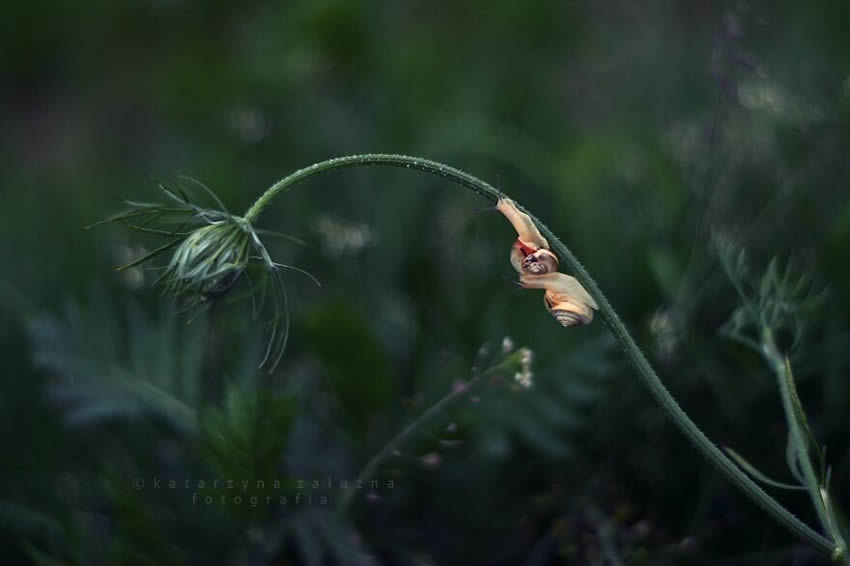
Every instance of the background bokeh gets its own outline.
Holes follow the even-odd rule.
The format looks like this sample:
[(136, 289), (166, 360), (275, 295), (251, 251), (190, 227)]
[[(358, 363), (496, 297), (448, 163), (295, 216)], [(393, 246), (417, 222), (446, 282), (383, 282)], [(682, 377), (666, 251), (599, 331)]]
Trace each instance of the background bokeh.
[[(0, 30), (0, 338), (3, 368), (0, 390), (0, 547), (6, 564), (827, 564), (738, 493), (697, 454), (649, 398), (601, 321), (565, 332), (544, 312), (539, 292), (516, 290), (507, 256), (512, 230), (484, 201), (432, 176), (378, 168), (329, 172), (282, 195), (261, 218), (261, 226), (300, 237), (307, 245), (273, 241), (274, 258), (313, 273), (323, 285), (287, 271), (292, 329), (285, 357), (272, 376), (256, 369), (267, 335), (247, 304), (222, 302), (191, 322), (154, 286), (155, 271), (114, 269), (157, 243), (120, 227), (82, 228), (124, 208), (123, 199), (160, 200), (156, 185), (187, 175), (210, 186), (231, 210), (242, 211), (270, 184), (297, 168), (332, 156), (378, 151), (424, 156), (462, 168), (499, 186), (549, 225), (587, 266), (681, 404), (718, 444), (732, 446), (766, 473), (787, 481), (785, 424), (773, 378), (757, 355), (717, 334), (737, 303), (709, 245), (713, 232), (746, 246), (756, 273), (776, 255), (829, 290), (791, 359), (817, 439), (826, 444), (837, 502), (850, 500), (850, 269), (850, 152), (850, 6), (845, 2), (476, 2), (222, 1), (160, 0), (124, 1), (4, 2)], [(348, 481), (402, 428), (478, 370), (497, 362), (505, 337), (534, 351), (534, 388), (517, 389), (507, 374), (488, 381), (421, 428), (378, 469), (379, 489), (359, 491), (345, 513), (334, 513)], [(805, 495), (779, 492), (778, 497), (812, 524), (816, 522)], [(209, 486), (213, 479), (253, 482), (248, 490)], [(257, 488), (256, 478), (278, 478), (282, 486)], [(272, 504), (248, 505), (249, 496), (272, 497)]]

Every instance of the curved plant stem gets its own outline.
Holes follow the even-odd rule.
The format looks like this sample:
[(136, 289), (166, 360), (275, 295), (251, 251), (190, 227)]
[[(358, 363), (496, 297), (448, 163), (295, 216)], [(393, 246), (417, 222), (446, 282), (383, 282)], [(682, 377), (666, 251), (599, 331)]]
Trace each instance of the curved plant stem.
[(623, 348), (624, 352), (655, 399), (688, 439), (734, 484), (747, 496), (790, 530), (820, 550), (831, 555), (836, 551), (836, 545), (804, 523), (758, 485), (701, 431), (674, 399), (650, 365), (607, 299), (584, 268), (561, 241), (532, 215), (530, 215), (549, 242), (554, 252), (574, 270), (575, 277), (583, 284), (596, 301), (607, 325)]
[(314, 175), (335, 169), (375, 165), (397, 167), (417, 170), (443, 177), (453, 182), (463, 186), (487, 198), (498, 199), (501, 194), (497, 189), (471, 175), (457, 169), (441, 163), (421, 158), (391, 154), (362, 154), (336, 158), (314, 164), (293, 173), (271, 186), (250, 208), (243, 217), (252, 223), (277, 195), (297, 183)]
[[(837, 545), (804, 523), (759, 486), (708, 438), (679, 406), (650, 365), (607, 299), (582, 265), (564, 244), (532, 214), (521, 207), (534, 221), (555, 252), (571, 269), (576, 278), (581, 282), (598, 304), (600, 313), (651, 394), (691, 443), (748, 497), (791, 531), (807, 541), (821, 551), (831, 555), (837, 551)], [(247, 211), (245, 219), (252, 223), (277, 195), (297, 183), (317, 174), (341, 168), (364, 166), (386, 166), (413, 169), (445, 178), (492, 200), (496, 200), (503, 194), (487, 183), (455, 168), (436, 162), (420, 158), (391, 154), (362, 154), (327, 160), (297, 171), (271, 186)]]

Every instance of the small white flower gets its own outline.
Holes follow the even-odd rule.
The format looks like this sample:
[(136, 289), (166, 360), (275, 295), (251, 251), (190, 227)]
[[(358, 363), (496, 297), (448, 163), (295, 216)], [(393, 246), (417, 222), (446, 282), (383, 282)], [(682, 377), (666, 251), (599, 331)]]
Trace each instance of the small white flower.
[(526, 389), (532, 387), (533, 383), (532, 381), (533, 373), (530, 371), (523, 371), (517, 372), (514, 376), (514, 380), (522, 387)]
[(524, 388), (530, 388), (533, 384), (533, 372), (531, 367), (533, 360), (533, 352), (528, 348), (521, 348), (518, 352), (518, 357), (520, 364), (520, 370), (514, 374), (514, 381)]
[(528, 348), (521, 348), (519, 351), (519, 358), (520, 362), (526, 370), (530, 369), (533, 359), (533, 352)]

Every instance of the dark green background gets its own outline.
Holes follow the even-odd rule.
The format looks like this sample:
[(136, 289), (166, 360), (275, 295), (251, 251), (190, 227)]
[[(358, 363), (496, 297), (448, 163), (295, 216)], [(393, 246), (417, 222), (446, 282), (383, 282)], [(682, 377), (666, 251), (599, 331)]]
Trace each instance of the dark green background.
[[(83, 227), (123, 208), (122, 199), (157, 200), (156, 183), (186, 174), (212, 187), (232, 210), (243, 211), (269, 185), (293, 170), (328, 157), (379, 150), (439, 159), (492, 182), (542, 218), (587, 266), (683, 406), (718, 444), (732, 446), (767, 473), (785, 480), (785, 426), (773, 378), (756, 355), (717, 335), (736, 299), (710, 251), (710, 233), (718, 232), (747, 246), (756, 272), (777, 255), (828, 286), (829, 297), (791, 358), (815, 433), (827, 448), (838, 503), (849, 498), (850, 206), (847, 181), (850, 143), (850, 9), (846, 2), (472, 2), (220, 1), (164, 0), (113, 2), (4, 2), (0, 26), (0, 328), (3, 368), (0, 398), (0, 544), (9, 564), (617, 564), (813, 564), (826, 562), (735, 491), (684, 440), (649, 397), (601, 322), (564, 331), (544, 312), (538, 292), (516, 290), (507, 254), (513, 235), (508, 224), (483, 201), (434, 177), (391, 169), (346, 170), (309, 181), (277, 199), (260, 225), (301, 237), (307, 246), (271, 242), (274, 258), (314, 273), (323, 287), (288, 272), (293, 334), (282, 364), (271, 377), (255, 370), (265, 338), (248, 305), (219, 305), (189, 325), (152, 283), (156, 273), (112, 270), (153, 241), (112, 226), (84, 232)], [(395, 484), (371, 499), (359, 495), (347, 515), (333, 517), (340, 490), (321, 490), (331, 505), (198, 505), (191, 489), (154, 489), (152, 480), (275, 477), (289, 483), (272, 494), (291, 493), (294, 479), (350, 479), (398, 430), (497, 355), (504, 335), (535, 353), (535, 389), (516, 392), (502, 376), (421, 429), (377, 475)], [(805, 494), (778, 494), (784, 503), (815, 524)], [(492, 354), (476, 359), (485, 342)]]

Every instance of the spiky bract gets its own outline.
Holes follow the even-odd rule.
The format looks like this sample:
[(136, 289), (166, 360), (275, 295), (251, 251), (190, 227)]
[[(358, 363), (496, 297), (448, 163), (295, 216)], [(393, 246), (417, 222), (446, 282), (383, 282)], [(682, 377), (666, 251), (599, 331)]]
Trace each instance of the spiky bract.
[[(279, 269), (286, 268), (310, 275), (296, 268), (274, 262), (251, 222), (242, 217), (231, 214), (210, 190), (197, 183), (212, 197), (221, 209), (205, 208), (193, 203), (181, 186), (173, 190), (161, 184), (160, 189), (177, 205), (128, 201), (129, 209), (92, 226), (115, 222), (120, 223), (136, 231), (171, 239), (167, 243), (118, 268), (122, 270), (148, 263), (167, 251), (176, 248), (168, 264), (153, 268), (162, 270), (157, 279), (167, 293), (178, 300), (182, 308), (195, 315), (210, 306), (213, 302), (229, 293), (243, 277), (248, 281), (254, 316), (258, 316), (266, 304), (266, 298), (270, 293), (272, 314), (268, 322), (270, 337), (261, 365), (268, 365), (271, 372), (281, 359), (288, 336), (288, 310), (286, 290)], [(298, 242), (298, 240), (285, 235), (271, 233)]]

